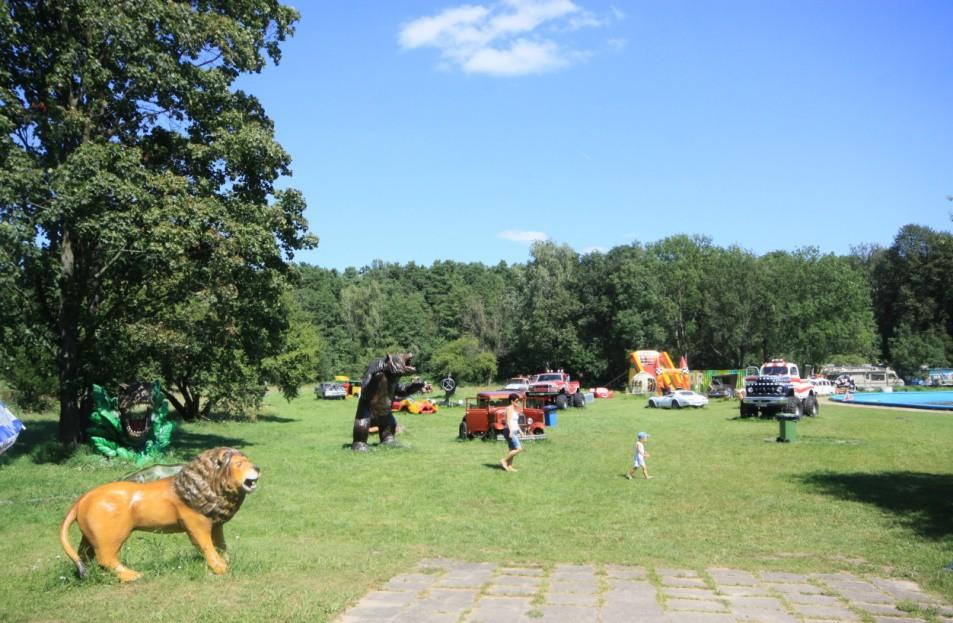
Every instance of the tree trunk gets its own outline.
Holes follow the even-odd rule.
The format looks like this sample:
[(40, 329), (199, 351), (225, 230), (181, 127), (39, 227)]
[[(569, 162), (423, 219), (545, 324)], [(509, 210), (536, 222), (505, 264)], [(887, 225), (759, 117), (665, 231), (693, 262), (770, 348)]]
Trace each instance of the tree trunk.
[(64, 446), (74, 447), (84, 442), (84, 432), (82, 427), (81, 412), (82, 383), (79, 373), (79, 301), (75, 294), (74, 280), (75, 276), (75, 260), (73, 250), (73, 243), (68, 229), (64, 229), (61, 253), (61, 283), (58, 315), (59, 335), (59, 351), (57, 359), (58, 369), (60, 411), (59, 426), (59, 439)]
[(163, 393), (173, 406), (182, 419), (190, 422), (199, 419), (200, 413), (200, 397), (193, 396), (190, 385), (187, 381), (181, 380), (175, 383), (175, 388), (181, 396), (181, 401), (172, 391), (163, 390)]

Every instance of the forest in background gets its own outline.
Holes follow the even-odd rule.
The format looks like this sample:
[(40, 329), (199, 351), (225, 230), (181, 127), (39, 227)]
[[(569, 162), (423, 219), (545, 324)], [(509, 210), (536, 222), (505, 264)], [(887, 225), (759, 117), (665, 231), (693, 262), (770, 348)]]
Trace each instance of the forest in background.
[(492, 265), (439, 261), (430, 266), (376, 262), (366, 267), (337, 270), (299, 264), (296, 298), (300, 311), (323, 339), (319, 378), (340, 374), (359, 376), (369, 360), (389, 351), (413, 351), (420, 371), (431, 379), (451, 372), (463, 382), (476, 382), (549, 368), (563, 368), (587, 384), (619, 382), (627, 368), (626, 353), (640, 347), (667, 350), (675, 357), (686, 355), (691, 368), (734, 368), (781, 356), (803, 364), (884, 362), (894, 367), (904, 377), (916, 376), (922, 366), (949, 366), (953, 352), (953, 296), (950, 291), (953, 262), (953, 235), (909, 224), (900, 230), (889, 248), (862, 244), (843, 257), (809, 248), (758, 255), (738, 247), (718, 247), (705, 237), (677, 235), (652, 243), (618, 246), (607, 252), (578, 253), (566, 245), (544, 242), (534, 244), (528, 263)]

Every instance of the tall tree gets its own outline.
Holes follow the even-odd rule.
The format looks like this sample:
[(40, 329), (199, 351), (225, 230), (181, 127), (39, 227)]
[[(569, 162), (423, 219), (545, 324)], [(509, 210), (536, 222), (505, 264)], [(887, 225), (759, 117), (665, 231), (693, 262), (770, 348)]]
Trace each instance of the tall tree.
[(908, 374), (916, 372), (910, 368), (914, 363), (930, 365), (953, 359), (953, 279), (953, 235), (917, 225), (907, 225), (900, 230), (889, 248), (875, 257), (873, 273), (874, 308), (885, 357)]
[(537, 242), (532, 249), (532, 259), (526, 269), (521, 291), (522, 297), (518, 310), (517, 331), (517, 346), (510, 354), (510, 367), (527, 371), (536, 371), (542, 366), (563, 368), (573, 372), (590, 366), (591, 351), (582, 347), (579, 337), (578, 327), (583, 309), (579, 294), (577, 269), (579, 264), (579, 255), (566, 245), (557, 245), (551, 242)]
[[(231, 278), (235, 302), (246, 298), (243, 279), (255, 274), (259, 282), (283, 283), (293, 251), (315, 244), (303, 218), (304, 201), (296, 190), (276, 191), (274, 181), (289, 171), (290, 158), (274, 140), (272, 123), (254, 97), (231, 88), (240, 73), (261, 71), (267, 58), (280, 60), (279, 44), (290, 34), (298, 13), (274, 0), (168, 2), (164, 0), (75, 0), (68, 2), (7, 0), (0, 16), (0, 278), (8, 295), (22, 302), (21, 327), (57, 359), (61, 442), (72, 445), (82, 440), (81, 404), (91, 382), (129, 372), (126, 364), (141, 361), (135, 345), (123, 341), (121, 327), (144, 322), (160, 306), (183, 301), (186, 313), (194, 313), (193, 296), (217, 303), (224, 284), (209, 288), (207, 279)], [(259, 308), (245, 321), (250, 325), (263, 317)]]

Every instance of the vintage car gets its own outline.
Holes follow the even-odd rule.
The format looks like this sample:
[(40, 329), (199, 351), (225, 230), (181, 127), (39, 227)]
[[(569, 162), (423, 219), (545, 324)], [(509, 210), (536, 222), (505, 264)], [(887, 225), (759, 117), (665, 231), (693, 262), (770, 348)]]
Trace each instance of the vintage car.
[(699, 408), (708, 405), (708, 397), (689, 390), (677, 390), (669, 394), (650, 397), (646, 406), (649, 408), (666, 408), (679, 409), (685, 407), (690, 407)]
[(459, 439), (472, 439), (477, 436), (486, 439), (495, 439), (505, 431), (505, 409), (510, 404), (509, 397), (513, 392), (521, 395), (526, 401), (519, 422), (523, 435), (532, 435), (538, 438), (545, 434), (544, 409), (547, 396), (536, 396), (505, 390), (480, 392), (475, 398), (467, 398), (465, 404), (465, 414), (459, 426)]
[(520, 376), (508, 379), (505, 384), (503, 390), (523, 392), (528, 391), (530, 384), (530, 379), (527, 377)]
[(318, 399), (345, 399), (347, 394), (342, 384), (335, 382), (324, 382), (315, 387), (315, 397)]

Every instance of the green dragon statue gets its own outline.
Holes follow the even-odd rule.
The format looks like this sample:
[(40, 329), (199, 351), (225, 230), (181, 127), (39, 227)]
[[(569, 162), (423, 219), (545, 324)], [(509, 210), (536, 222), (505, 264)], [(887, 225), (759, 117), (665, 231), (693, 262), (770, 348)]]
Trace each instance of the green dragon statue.
[(140, 383), (121, 386), (119, 400), (110, 397), (102, 387), (93, 384), (94, 410), (90, 416), (91, 424), (87, 430), (90, 440), (98, 452), (110, 458), (117, 457), (131, 461), (141, 465), (161, 458), (169, 445), (176, 423), (168, 416), (169, 406), (162, 394), (159, 381), (152, 383)]

